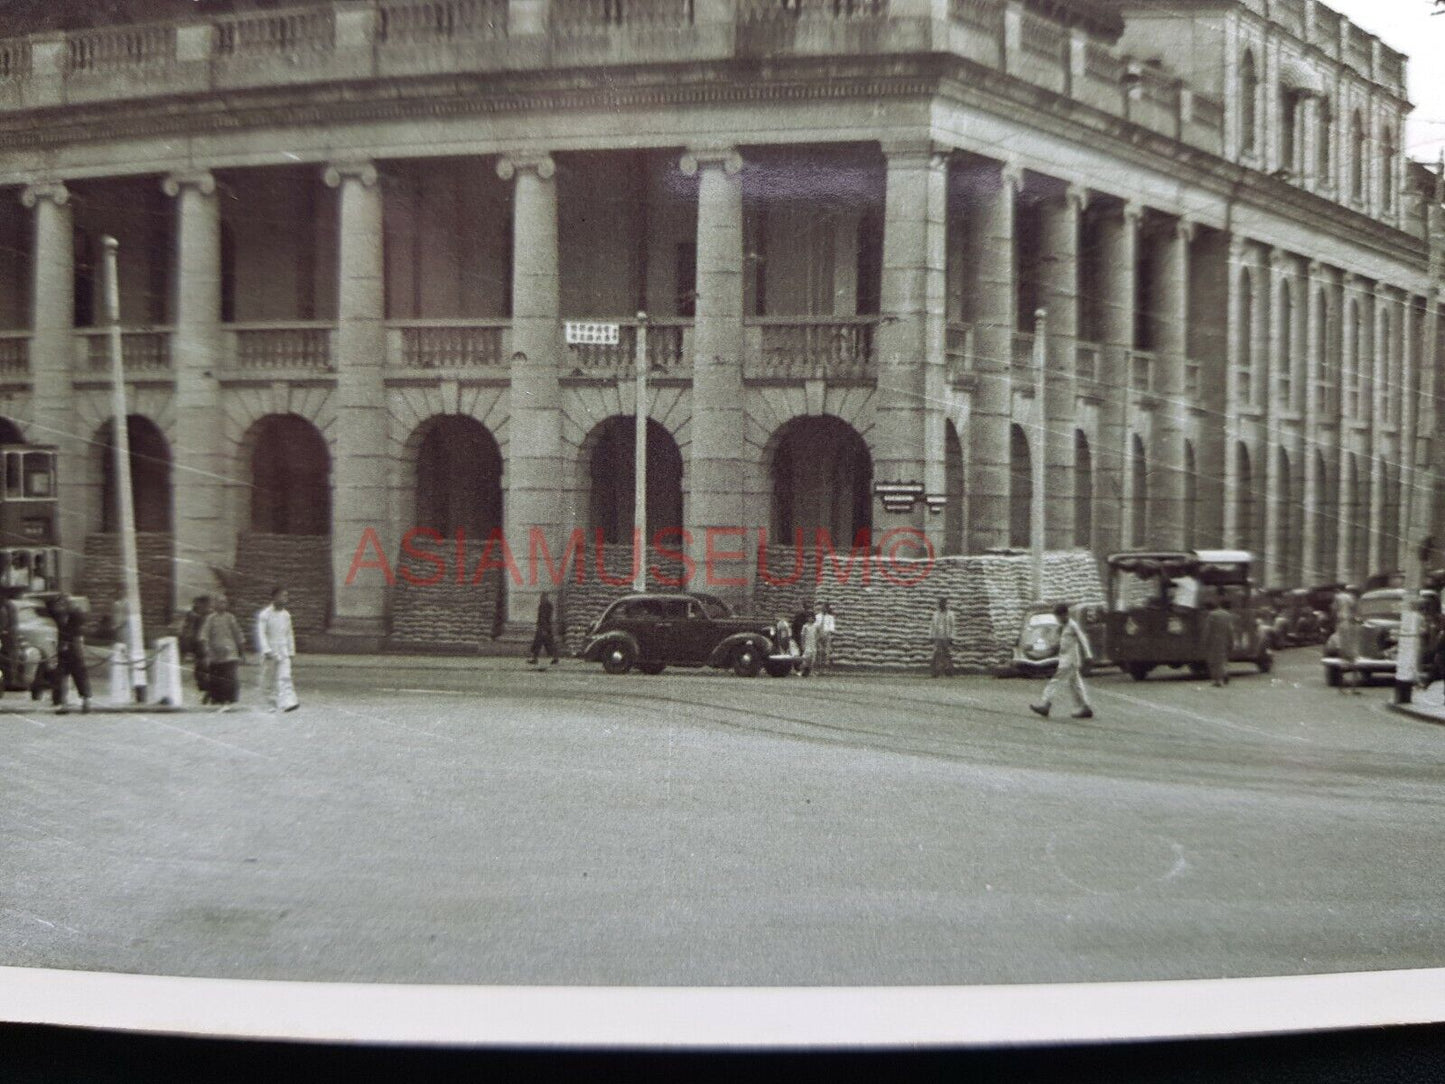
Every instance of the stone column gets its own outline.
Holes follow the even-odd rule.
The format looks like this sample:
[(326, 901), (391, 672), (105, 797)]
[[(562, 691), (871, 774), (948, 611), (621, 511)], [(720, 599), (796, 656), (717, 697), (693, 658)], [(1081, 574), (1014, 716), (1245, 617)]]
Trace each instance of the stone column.
[(1238, 467), (1237, 445), (1242, 436), (1241, 411), (1251, 398), (1248, 380), (1242, 369), (1243, 359), (1242, 351), (1246, 301), (1241, 290), (1243, 273), (1248, 265), (1247, 243), (1239, 236), (1231, 236), (1228, 245), (1227, 265), (1226, 362), (1226, 404), (1223, 422), (1225, 431), (1223, 471), (1223, 537), (1225, 545), (1241, 549), (1250, 526), (1239, 521), (1240, 479)]
[(1162, 238), (1157, 297), (1160, 316), (1156, 355), (1155, 394), (1160, 403), (1155, 420), (1150, 472), (1154, 480), (1151, 485), (1150, 535), (1153, 546), (1176, 548), (1183, 544), (1184, 452), (1185, 417), (1184, 386), (1184, 366), (1188, 346), (1189, 252), (1195, 224), (1180, 218)]
[(1268, 587), (1283, 586), (1284, 559), (1288, 516), (1282, 502), (1288, 489), (1288, 479), (1280, 478), (1278, 450), (1286, 444), (1286, 427), (1281, 415), (1290, 411), (1284, 378), (1288, 344), (1284, 339), (1281, 315), (1284, 293), (1288, 288), (1288, 256), (1280, 250), (1272, 250), (1269, 256), (1266, 286), (1268, 331), (1264, 388), (1264, 402), (1266, 409), (1265, 440), (1261, 449), (1264, 461), (1255, 468), (1263, 470), (1265, 481), (1265, 523), (1263, 573), (1264, 584)]
[(1388, 423), (1387, 406), (1387, 392), (1389, 341), (1386, 314), (1389, 303), (1389, 290), (1383, 283), (1377, 283), (1372, 294), (1372, 335), (1373, 349), (1370, 405), (1369, 450), (1370, 478), (1367, 575), (1386, 570), (1394, 548), (1387, 544), (1384, 531), (1384, 507), (1386, 491), (1384, 466), (1389, 442), (1383, 430)]
[(1318, 261), (1310, 261), (1307, 267), (1305, 309), (1303, 429), (1303, 474), (1302, 515), (1303, 576), (1307, 584), (1320, 582), (1327, 574), (1316, 559), (1322, 525), (1320, 517), (1322, 480), (1317, 469), (1317, 451), (1321, 446), (1321, 369), (1325, 361), (1321, 354), (1325, 316), (1319, 298), (1322, 282), (1322, 267)]
[[(1354, 423), (1358, 413), (1360, 357), (1358, 348), (1359, 334), (1356, 313), (1358, 308), (1351, 303), (1359, 281), (1353, 274), (1342, 274), (1339, 291), (1341, 338), (1340, 394), (1341, 410), (1337, 441), (1339, 455), (1337, 479), (1339, 492), (1337, 522), (1337, 578), (1342, 581), (1350, 581), (1356, 578), (1355, 569), (1360, 557), (1355, 551), (1355, 522), (1364, 512), (1354, 505), (1355, 492), (1351, 486), (1347, 467), (1350, 453), (1356, 451)], [(1356, 389), (1353, 404), (1349, 392), (1351, 385)]]
[[(684, 173), (699, 177), (696, 253), (696, 290), (688, 522), (699, 587), (735, 601), (744, 597), (747, 588), (734, 581), (748, 582), (756, 569), (750, 544), (735, 532), (744, 525), (745, 435), (742, 371), (743, 339), (743, 233), (741, 157), (732, 146), (691, 149), (680, 161)], [(709, 554), (709, 532), (717, 539)], [(743, 558), (722, 556), (742, 551)]]
[(1403, 570), (1408, 567), (1423, 538), (1415, 536), (1421, 532), (1412, 514), (1415, 501), (1415, 467), (1419, 387), (1417, 340), (1415, 332), (1416, 312), (1413, 296), (1406, 291), (1400, 300), (1399, 359), (1400, 442), (1399, 447), (1399, 540), (1397, 567)]
[(1015, 258), (1014, 251), (1015, 201), (1023, 175), (1013, 164), (1004, 164), (997, 175), (987, 176), (975, 190), (978, 229), (972, 234), (979, 250), (972, 316), (975, 328), (977, 386), (971, 406), (969, 439), (969, 552), (1008, 545), (1010, 516), (1010, 436), (1011, 402), (1010, 367), (1016, 319)]
[(213, 590), (216, 582), (210, 568), (230, 565), (230, 540), (220, 537), (224, 468), (221, 441), (221, 395), (216, 373), (221, 353), (221, 224), (214, 177), (205, 170), (171, 175), (161, 183), (165, 194), (177, 199), (176, 311), (172, 350), (176, 403), (176, 442), (185, 458), (178, 458), (174, 479), (175, 611), (184, 612), (193, 596)]
[(78, 584), (79, 561), (88, 528), (83, 501), (75, 499), (84, 462), (86, 434), (77, 433), (72, 390), (74, 295), (74, 249), (72, 215), (68, 190), (62, 182), (35, 184), (23, 190), (21, 197), (24, 206), (35, 210), (30, 366), (32, 387), (32, 424), (27, 437), (35, 443), (56, 445), (59, 501), (58, 537), (52, 541), (61, 548), (62, 585), (73, 590)]
[[(879, 365), (876, 399), (875, 481), (922, 481), (928, 494), (944, 492), (944, 331), (947, 157), (926, 143), (888, 148), (880, 306), (886, 319), (878, 334)], [(874, 535), (879, 538), (888, 530), (905, 526), (929, 531), (936, 553), (943, 545), (941, 517), (930, 516), (921, 503), (908, 515), (886, 512), (875, 497), (873, 508)]]
[(384, 538), (389, 521), (387, 493), (388, 468), (387, 425), (383, 377), (385, 348), (382, 195), (375, 166), (365, 161), (331, 164), (324, 173), (327, 185), (339, 189), (339, 233), (337, 326), (332, 345), (337, 404), (332, 485), (333, 632), (343, 636), (378, 637), (385, 633), (386, 582), (381, 570), (363, 570), (349, 576), (354, 557), (368, 529)]
[(1118, 214), (1107, 221), (1103, 231), (1104, 254), (1101, 262), (1103, 307), (1101, 329), (1101, 384), (1114, 391), (1099, 406), (1099, 448), (1095, 451), (1096, 492), (1102, 495), (1094, 518), (1098, 553), (1118, 552), (1128, 544), (1122, 528), (1126, 506), (1123, 497), (1128, 466), (1127, 417), (1130, 381), (1130, 351), (1134, 343), (1139, 230), (1143, 209), (1137, 204), (1125, 203)]
[[(562, 552), (563, 489), (562, 417), (559, 379), (562, 351), (560, 316), (558, 209), (554, 161), (547, 153), (503, 156), (496, 165), (499, 178), (514, 181), (513, 206), (511, 361), (504, 525), (506, 537), (513, 554), (525, 560), (535, 531), (557, 560)], [(534, 618), (541, 592), (553, 588), (540, 574), (536, 585), (525, 575), (522, 586), (504, 577), (509, 624), (524, 625)]]
[(1056, 550), (1074, 547), (1075, 430), (1077, 418), (1078, 273), (1080, 218), (1087, 201), (1087, 190), (1071, 185), (1062, 196), (1046, 204), (1044, 214), (1042, 250), (1049, 255), (1044, 265), (1042, 288), (1043, 302), (1047, 311), (1048, 353), (1043, 409), (1044, 431), (1046, 523), (1045, 547)]

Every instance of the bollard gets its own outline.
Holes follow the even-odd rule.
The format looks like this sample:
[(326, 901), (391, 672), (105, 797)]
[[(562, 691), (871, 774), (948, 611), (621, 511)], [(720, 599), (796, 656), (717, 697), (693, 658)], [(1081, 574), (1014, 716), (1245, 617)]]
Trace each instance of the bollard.
[(109, 698), (116, 706), (125, 706), (131, 702), (131, 679), (127, 662), (127, 649), (124, 643), (115, 643), (112, 648), (108, 664), (109, 670)]
[(182, 706), (182, 683), (178, 639), (172, 636), (157, 639), (149, 686), (156, 704), (178, 708)]

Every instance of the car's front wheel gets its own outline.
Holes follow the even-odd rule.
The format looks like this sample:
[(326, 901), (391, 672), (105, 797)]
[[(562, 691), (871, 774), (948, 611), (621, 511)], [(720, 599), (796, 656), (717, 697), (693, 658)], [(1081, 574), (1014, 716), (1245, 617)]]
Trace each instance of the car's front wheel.
[(655, 676), (661, 674), (665, 668), (665, 664), (659, 663), (647, 663), (638, 665), (639, 672), (649, 676)]
[(741, 644), (734, 651), (732, 658), (732, 668), (735, 674), (740, 677), (753, 677), (758, 674), (762, 666), (762, 655), (756, 646), (751, 644)]
[(1136, 681), (1143, 681), (1147, 678), (1154, 666), (1146, 663), (1133, 663), (1128, 666), (1128, 671), (1132, 679)]
[(602, 663), (604, 671), (610, 674), (625, 674), (631, 669), (635, 662), (635, 652), (630, 645), (624, 642), (619, 641), (608, 645), (604, 650), (602, 656)]
[(1339, 687), (1342, 683), (1342, 675), (1340, 666), (1324, 666), (1326, 687)]
[(786, 660), (780, 661), (774, 660), (770, 660), (765, 665), (766, 671), (771, 677), (778, 678), (788, 677), (792, 672), (794, 668), (792, 660)]

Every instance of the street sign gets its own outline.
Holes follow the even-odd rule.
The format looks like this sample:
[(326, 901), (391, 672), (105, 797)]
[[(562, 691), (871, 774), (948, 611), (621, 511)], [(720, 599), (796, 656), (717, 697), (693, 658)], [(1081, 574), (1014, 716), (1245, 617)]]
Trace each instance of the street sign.
[(938, 494), (930, 494), (923, 497), (930, 513), (937, 514), (943, 512), (946, 507), (948, 499), (946, 495)]
[(884, 511), (891, 513), (910, 513), (918, 501), (923, 498), (925, 486), (919, 482), (893, 481), (895, 482), (879, 482), (874, 485), (874, 493), (880, 500)]
[(585, 322), (565, 322), (564, 327), (565, 342), (569, 345), (619, 345), (619, 325), (615, 323)]

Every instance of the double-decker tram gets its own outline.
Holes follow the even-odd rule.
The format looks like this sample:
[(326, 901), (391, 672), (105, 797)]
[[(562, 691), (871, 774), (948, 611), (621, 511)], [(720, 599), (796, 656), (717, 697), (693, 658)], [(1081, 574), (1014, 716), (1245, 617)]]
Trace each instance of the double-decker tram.
[(6, 690), (29, 689), (38, 670), (55, 657), (57, 631), (47, 603), (62, 588), (58, 520), (57, 454), (55, 447), (24, 444), (2, 444), (0, 450), (4, 486), (0, 486), (0, 670)]

